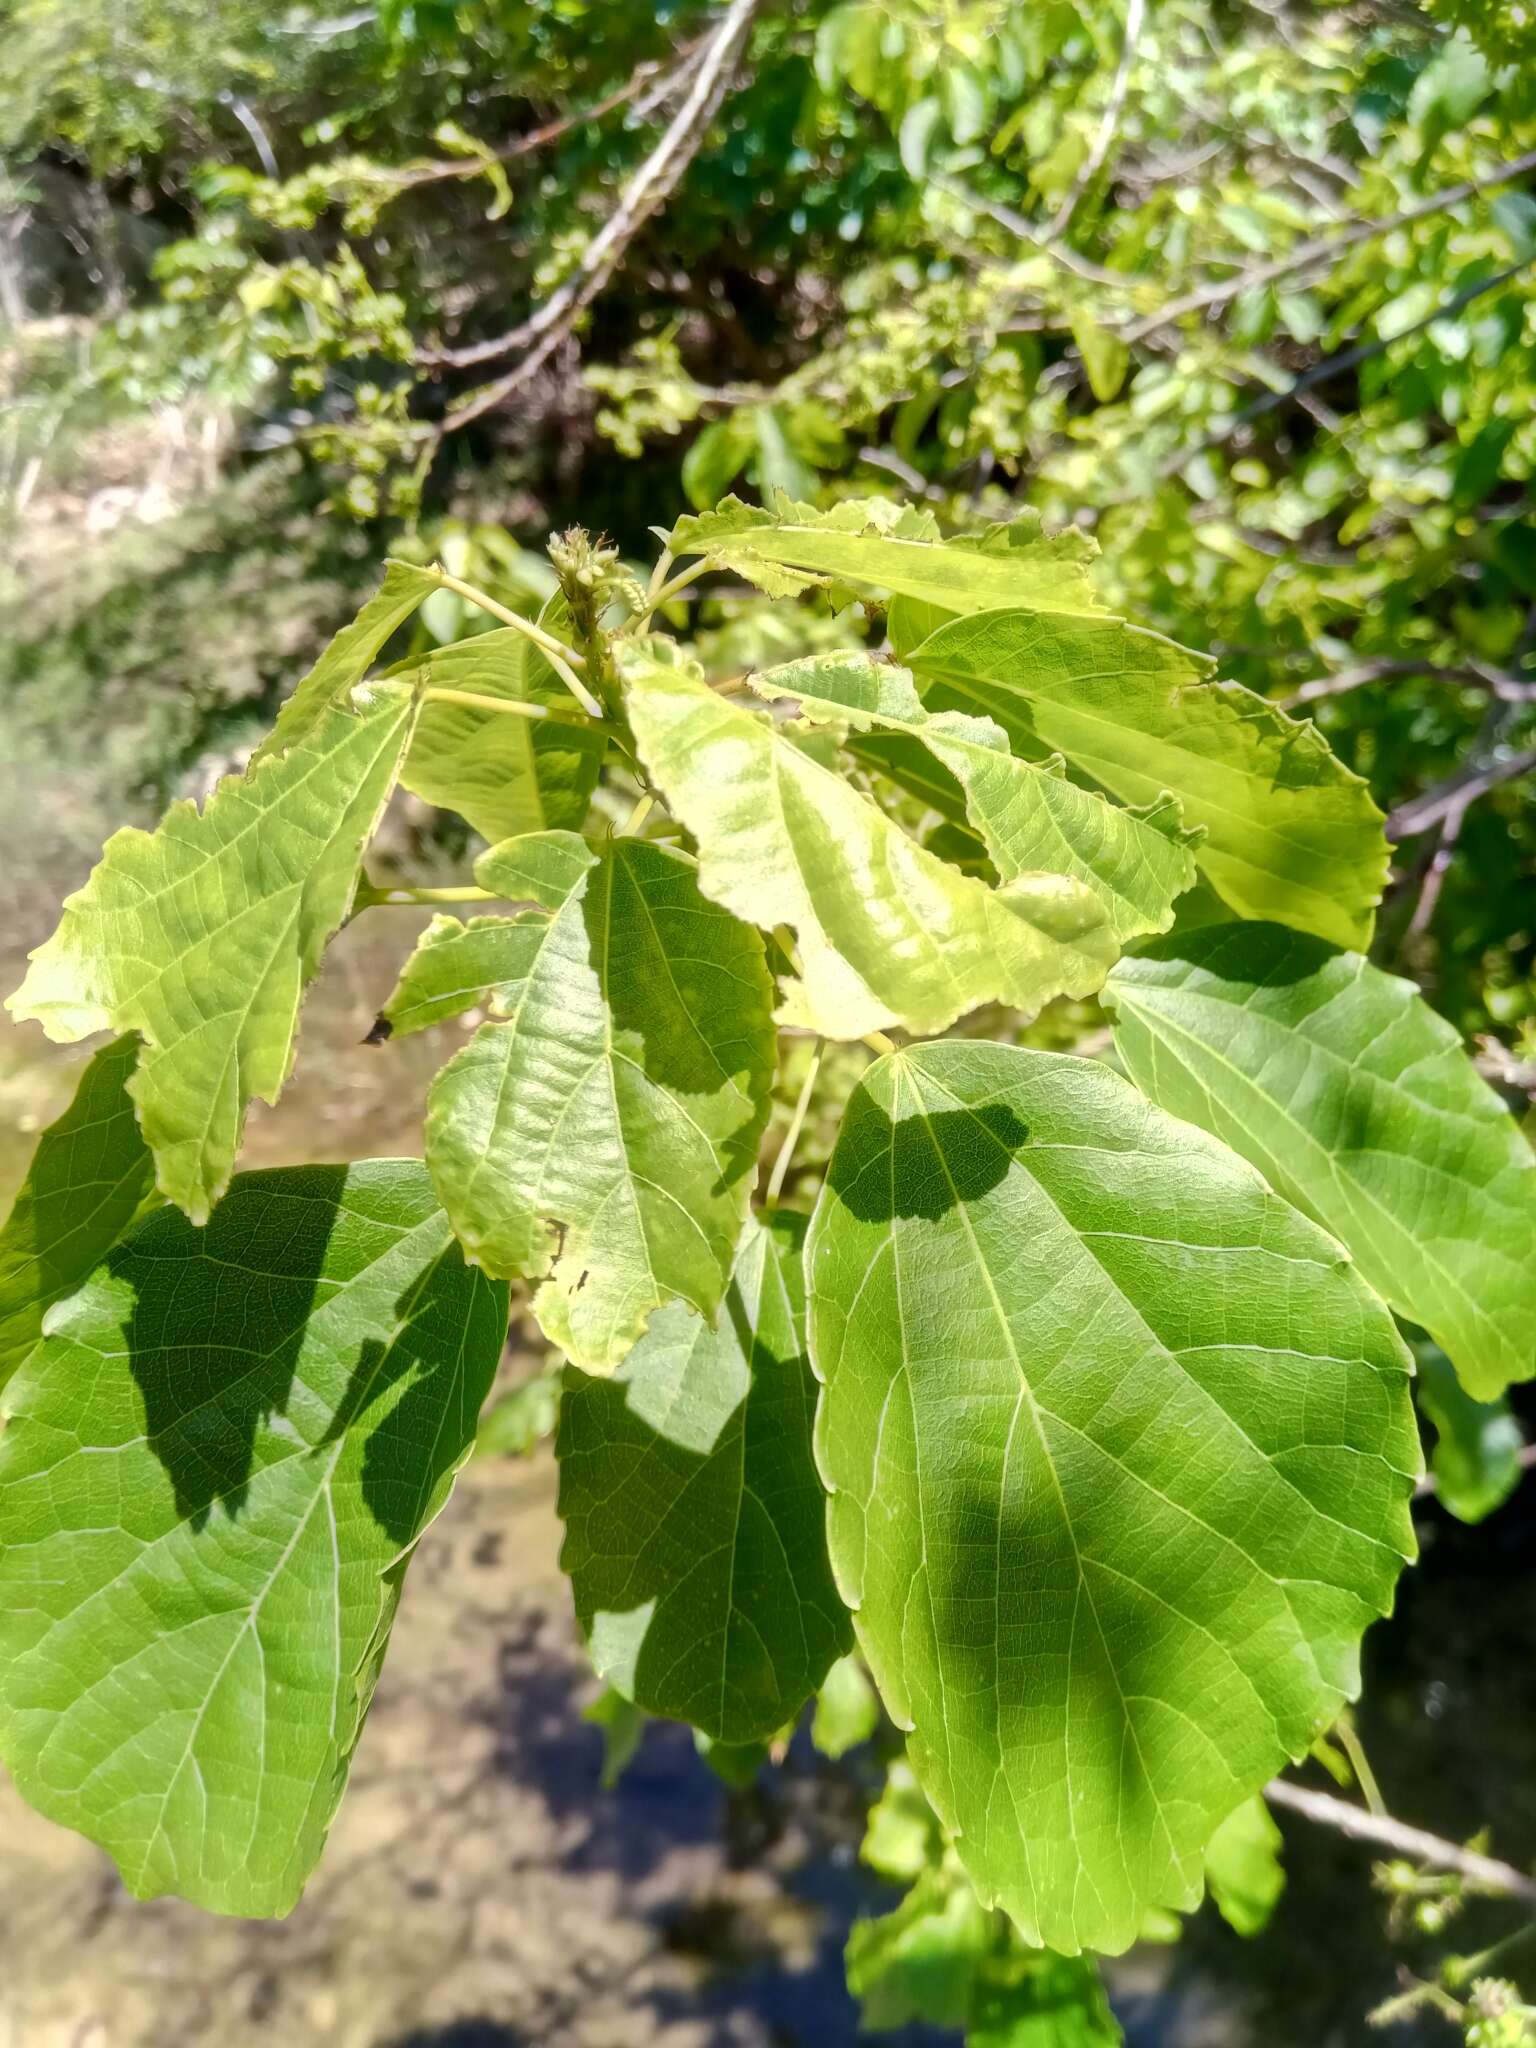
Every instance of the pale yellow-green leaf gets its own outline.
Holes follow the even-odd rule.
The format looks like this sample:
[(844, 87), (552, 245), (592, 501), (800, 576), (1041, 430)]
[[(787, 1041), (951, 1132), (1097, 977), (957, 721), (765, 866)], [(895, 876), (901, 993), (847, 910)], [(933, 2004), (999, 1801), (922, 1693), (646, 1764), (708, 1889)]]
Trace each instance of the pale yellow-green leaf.
[(144, 1044), (130, 1088), (162, 1193), (202, 1222), (229, 1182), (250, 1101), (275, 1101), (290, 1071), (302, 993), (353, 900), (361, 856), (388, 800), (413, 729), (417, 703), (406, 684), (380, 685), (354, 702), (355, 687), (388, 638), (434, 585), (428, 574), (392, 565), (382, 590), (332, 643), (286, 706), (244, 775), (224, 778), (202, 810), (188, 800), (173, 804), (152, 834), (130, 827), (113, 834), (87, 884), (67, 900), (58, 932), (32, 956), (28, 977), (9, 1005), (18, 1019), (35, 1018), (55, 1041), (73, 1041), (103, 1030), (140, 1033)]
[(1057, 994), (1087, 995), (1100, 986), (1117, 949), (1100, 898), (1082, 882), (1062, 874), (1030, 875), (996, 890), (950, 867), (914, 842), (866, 796), (805, 752), (765, 714), (721, 698), (666, 642), (630, 642), (619, 651), (628, 712), (646, 769), (698, 843), (703, 894), (766, 930), (788, 925), (799, 944), (799, 977), (788, 989), (779, 1019), (833, 1038), (854, 1038), (895, 1023), (922, 1034), (938, 1032), (980, 1003), (996, 1000), (1031, 1015)]

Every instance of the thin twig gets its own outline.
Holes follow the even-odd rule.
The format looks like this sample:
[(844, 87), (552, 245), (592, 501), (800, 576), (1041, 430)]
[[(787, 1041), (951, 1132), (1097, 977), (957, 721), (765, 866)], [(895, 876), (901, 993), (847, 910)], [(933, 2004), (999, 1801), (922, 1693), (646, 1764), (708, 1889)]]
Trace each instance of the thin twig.
[(809, 1110), (825, 1049), (825, 1039), (819, 1037), (816, 1041), (805, 1077), (784, 1139), (774, 1163), (765, 1193), (765, 1205), (770, 1208), (776, 1205), (780, 1197), (791, 1161)]
[(1506, 1862), (1465, 1848), (1384, 1815), (1377, 1815), (1338, 1797), (1278, 1779), (1265, 1786), (1263, 1795), (1270, 1803), (1298, 1813), (1320, 1825), (1331, 1827), (1351, 1838), (1372, 1842), (1435, 1868), (1454, 1871), (1482, 1890), (1536, 1904), (1536, 1879)]
[(1292, 695), (1280, 700), (1281, 708), (1293, 711), (1308, 704), (1346, 694), (1368, 683), (1414, 678), (1460, 683), (1484, 690), (1499, 701), (1510, 703), (1536, 702), (1536, 682), (1527, 682), (1475, 663), (1443, 664), (1399, 658), (1366, 660), (1302, 683)]
[[(402, 167), (397, 180), (406, 187), (442, 180), (463, 179), (483, 175), (488, 163), (507, 164), (539, 150), (576, 129), (594, 123), (643, 92), (654, 81), (660, 81), (663, 91), (671, 89), (689, 69), (703, 39), (695, 38), (668, 58), (647, 60), (638, 65), (626, 83), (592, 105), (546, 123), (498, 149), (468, 157), (424, 161)], [(451, 352), (429, 360), (454, 361)]]
[(1173, 476), (1189, 462), (1225, 444), (1238, 432), (1269, 412), (1294, 401), (1311, 388), (1354, 369), (1402, 341), (1459, 312), (1477, 298), (1513, 280), (1536, 261), (1536, 253), (1455, 292), (1425, 316), (1390, 335), (1366, 342), (1323, 360), (1278, 391), (1268, 392), (1233, 416), (1226, 426), (1190, 450), (1177, 453), (1163, 464), (1160, 475)]
[(1092, 184), (1106, 160), (1118, 126), (1138, 48), (1145, 15), (1144, 0), (1129, 0), (1121, 54), (1107, 103), (1088, 156), (1079, 170), (1048, 229), (1049, 238), (1055, 240), (1066, 232), (1079, 201)]
[(1536, 169), (1535, 149), (1504, 164), (1482, 178), (1469, 179), (1391, 215), (1367, 220), (1336, 234), (1316, 237), (1281, 259), (1239, 271), (1233, 278), (1186, 293), (1122, 332), (1122, 337), (1129, 345), (1189, 313), (1220, 306), (1241, 293), (1335, 258), (1349, 249), (1447, 209), (1474, 195), (1500, 188)]
[(1397, 806), (1387, 820), (1387, 834), (1395, 843), (1429, 830), (1502, 784), (1536, 770), (1536, 748), (1531, 748), (1496, 762), (1466, 767), (1428, 791)]
[(657, 144), (623, 192), (611, 216), (589, 244), (571, 275), (528, 320), (493, 343), (482, 344), (478, 361), (526, 348), (521, 361), (446, 416), (445, 430), (456, 430), (496, 407), (541, 369), (570, 333), (583, 310), (601, 293), (618, 267), (629, 244), (644, 222), (666, 201), (701, 146), (712, 121), (731, 84), (759, 0), (733, 0), (698, 65), (687, 94)]

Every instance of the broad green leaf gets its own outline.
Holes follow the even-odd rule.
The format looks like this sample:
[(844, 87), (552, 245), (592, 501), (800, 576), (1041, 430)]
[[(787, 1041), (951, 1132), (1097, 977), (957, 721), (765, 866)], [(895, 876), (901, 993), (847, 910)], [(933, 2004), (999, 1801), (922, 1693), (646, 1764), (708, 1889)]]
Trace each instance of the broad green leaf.
[(8, 1389), (9, 1418), (0, 1439), (0, 1757), (32, 1805), (106, 1847), (136, 1896), (174, 1892), (216, 1911), (263, 1916), (290, 1911), (319, 1856), (357, 1744), (413, 1544), (444, 1501), (498, 1363), (506, 1325), (506, 1291), (465, 1267), (419, 1163), (381, 1161), (242, 1174), (202, 1230), (168, 1207), (148, 1218), (49, 1319), (48, 1334)]
[(666, 542), (674, 556), (700, 555), (749, 579), (771, 595), (785, 596), (822, 583), (860, 592), (883, 591), (961, 613), (1012, 605), (1039, 605), (1054, 612), (1091, 613), (1101, 610), (1085, 569), (1094, 552), (1092, 540), (1073, 531), (1041, 541), (1030, 526), (1020, 530), (1029, 544), (1019, 546), (1006, 528), (995, 528), (980, 545), (943, 543), (931, 513), (880, 499), (846, 500), (824, 511), (792, 501), (771, 491), (764, 509), (728, 497), (714, 512), (680, 518)]
[(942, 625), (905, 656), (932, 707), (984, 712), (999, 722), (1016, 754), (1056, 752), (1126, 803), (1154, 803), (1167, 791), (1179, 801), (1186, 825), (1206, 828), (1195, 858), (1218, 892), (1245, 917), (1275, 919), (1346, 945), (1368, 942), (1389, 858), (1382, 818), (1365, 783), (1341, 764), (1315, 730), (1239, 686), (1205, 681), (1203, 663), (1176, 644), (1111, 617), (1073, 618), (1021, 609), (984, 612)]
[(1055, 874), (1030, 875), (996, 890), (955, 870), (917, 844), (843, 776), (819, 763), (763, 713), (734, 704), (708, 688), (696, 666), (675, 660), (665, 642), (621, 647), (628, 713), (642, 757), (673, 811), (699, 842), (700, 886), (706, 896), (766, 930), (788, 925), (798, 940), (801, 976), (788, 990), (779, 1020), (846, 1040), (895, 1023), (919, 1033), (938, 1032), (978, 1004), (995, 999), (1031, 1015), (1058, 994), (1087, 995), (1100, 987), (1116, 949), (1099, 898), (1081, 881)]
[(380, 686), (359, 706), (351, 695), (387, 638), (434, 585), (430, 575), (393, 565), (381, 591), (332, 644), (295, 693), (243, 775), (224, 779), (201, 811), (189, 800), (173, 804), (152, 834), (130, 827), (113, 834), (86, 886), (67, 899), (56, 935), (34, 953), (26, 982), (8, 1004), (18, 1019), (36, 1019), (55, 1041), (74, 1041), (102, 1030), (141, 1033), (144, 1043), (129, 1087), (163, 1195), (202, 1222), (228, 1184), (251, 1100), (275, 1101), (290, 1072), (302, 993), (353, 900), (362, 854), (394, 786), (417, 714), (412, 691), (405, 683)]
[(1159, 1104), (1222, 1137), (1346, 1246), (1368, 1281), (1402, 1314), (1426, 1328), (1451, 1358), (1470, 1393), (1485, 1400), (1536, 1371), (1536, 1157), (1495, 1093), (1478, 1076), (1452, 1027), (1433, 1013), (1411, 983), (1388, 975), (1363, 960), (1279, 928), (1238, 925), (1211, 927), (1122, 963), (1111, 985), (1118, 1049), (1134, 1079)]
[[(607, 744), (602, 730), (584, 723), (530, 719), (440, 702), (424, 703), (401, 775), (403, 785), (431, 803), (455, 811), (489, 841), (548, 828), (579, 829), (585, 819)], [(580, 712), (536, 645), (515, 629), (506, 627), (434, 650), (401, 669), (422, 685), (560, 707), (579, 720)]]
[(807, 718), (844, 720), (860, 730), (870, 727), (913, 737), (946, 769), (960, 789), (970, 824), (981, 837), (1004, 884), (1038, 872), (1066, 874), (1086, 884), (1100, 899), (1117, 942), (1170, 928), (1175, 898), (1195, 883), (1194, 846), (1201, 835), (1183, 831), (1178, 804), (1165, 795), (1145, 811), (1125, 810), (1065, 779), (1059, 757), (1039, 763), (1011, 755), (1005, 734), (991, 719), (925, 711), (908, 671), (877, 663), (857, 653), (812, 657), (753, 675), (752, 688), (767, 699), (791, 697)]
[(694, 1731), (695, 1750), (712, 1772), (724, 1783), (734, 1789), (743, 1790), (754, 1784), (764, 1766), (770, 1760), (770, 1745), (765, 1741), (734, 1743), (719, 1741), (698, 1730)]
[(47, 1311), (86, 1279), (101, 1259), (156, 1202), (152, 1160), (140, 1134), (126, 1087), (138, 1053), (137, 1040), (126, 1036), (101, 1048), (82, 1070), (71, 1105), (42, 1134), (22, 1186), (0, 1235), (0, 1390), (39, 1339)]
[(1521, 1454), (1525, 1440), (1520, 1424), (1502, 1397), (1490, 1402), (1475, 1401), (1462, 1387), (1451, 1362), (1437, 1346), (1423, 1342), (1415, 1346), (1418, 1369), (1416, 1391), (1419, 1408), (1437, 1435), (1429, 1460), (1437, 1495), (1449, 1512), (1468, 1524), (1480, 1522), (1504, 1503), (1518, 1487), (1522, 1474)]
[(1262, 1796), (1256, 1795), (1233, 1810), (1215, 1831), (1207, 1848), (1205, 1862), (1207, 1887), (1220, 1913), (1240, 1936), (1250, 1937), (1264, 1930), (1285, 1888), (1285, 1873), (1279, 1857), (1283, 1839)]
[(1004, 1905), (1028, 1939), (1064, 1952), (1124, 1949), (1152, 1907), (1191, 1908), (1201, 1895), (1204, 1850), (1219, 1821), (1307, 1745), (1358, 1687), (1361, 1631), (1386, 1609), (1413, 1536), (1407, 1499), (1419, 1464), (1404, 1350), (1388, 1312), (1336, 1246), (1221, 1144), (1159, 1112), (1110, 1071), (1077, 1058), (953, 1040), (906, 1050), (873, 1064), (850, 1101), (807, 1245), (811, 1350), (824, 1389), (817, 1419), (817, 1459), (829, 1491), (832, 1564), (887, 1710), (908, 1731), (911, 1762), (984, 1899)]
[[(555, 1265), (533, 1303), (545, 1333), (576, 1364), (597, 1371), (619, 1364), (657, 1306), (676, 1298), (711, 1317), (724, 1292), (745, 1214), (775, 1069), (769, 982), (759, 935), (701, 897), (692, 861), (665, 847), (622, 836), (581, 854), (582, 872), (558, 908), (504, 924), (505, 977), (479, 995), (495, 1014), (437, 1075), (429, 1095), (425, 1151), (439, 1194), (471, 1259), (498, 1275), (537, 1277)], [(569, 834), (493, 849), (476, 870), (536, 895)]]
[(569, 1373), (558, 1430), (559, 1511), (567, 1529), (562, 1558), (598, 1676), (650, 1713), (690, 1722), (715, 1741), (733, 1745), (764, 1740), (791, 1723), (849, 1641), (848, 1619), (833, 1585), (826, 1552), (824, 1503), (810, 1448), (815, 1389), (805, 1354), (800, 1256), (804, 1222), (783, 1212), (771, 1225), (749, 1224), (715, 1328), (678, 1302), (662, 1308), (612, 1378)]
[(811, 1726), (812, 1742), (821, 1753), (835, 1760), (872, 1738), (879, 1726), (879, 1700), (857, 1654), (850, 1651), (833, 1662), (820, 1686)]

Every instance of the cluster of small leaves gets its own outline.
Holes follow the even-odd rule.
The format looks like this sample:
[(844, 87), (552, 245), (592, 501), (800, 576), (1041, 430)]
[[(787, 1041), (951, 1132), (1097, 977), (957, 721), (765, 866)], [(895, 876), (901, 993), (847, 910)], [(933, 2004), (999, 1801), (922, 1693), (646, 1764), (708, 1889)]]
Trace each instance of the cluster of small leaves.
[[(1234, 1926), (1259, 1927), (1277, 1895), (1273, 1828), (1255, 1797), (1358, 1693), (1361, 1641), (1415, 1550), (1408, 1502), (1421, 1468), (1400, 1314), (1450, 1361), (1434, 1414), (1444, 1444), (1474, 1440), (1465, 1413), (1536, 1371), (1536, 1159), (1443, 1020), (1365, 957), (1388, 860), (1381, 813), (1314, 730), (1103, 605), (1085, 538), (1024, 523), (946, 539), (930, 513), (871, 499), (822, 512), (777, 496), (679, 520), (648, 585), (580, 530), (556, 537), (536, 622), (442, 569), (401, 564), (295, 691), (246, 772), (147, 831), (117, 832), (11, 1003), (63, 1043), (111, 1032), (40, 1151), (0, 1246), (0, 1753), (27, 1798), (108, 1846), (132, 1886), (238, 1912), (284, 1911), (300, 1893), (342, 1791), (412, 1547), (474, 1443), (517, 1283), (566, 1370), (507, 1425), (518, 1442), (555, 1422), (565, 1566), (620, 1751), (647, 1713), (689, 1721), (714, 1769), (747, 1778), (812, 1698), (829, 1749), (863, 1739), (878, 1697), (908, 1745), (875, 1831), (907, 1800), (924, 1849), (905, 1901), (855, 1934), (849, 1972), (876, 2025), (932, 2018), (988, 2048), (1069, 2020), (1084, 2045), (1118, 2038), (1085, 1952), (1117, 1953), (1211, 1890)], [(374, 1044), (458, 1019), (469, 1033), (430, 1085), (424, 1160), (236, 1174), (245, 1115), (289, 1076), (304, 992), (341, 923), (404, 896), (367, 878), (365, 851), (395, 787), (457, 812), (486, 842), (461, 893), (482, 910), (432, 918), (383, 1001)], [(715, 571), (842, 616), (846, 643), (716, 680), (656, 622), (679, 589)], [(799, 1108), (757, 1197), (783, 1034), (878, 1057), (835, 1085), (841, 1114), (811, 1215), (782, 1193), (819, 1064), (796, 1062)], [(1103, 994), (1123, 1069), (1019, 1041), (1045, 1006)], [(387, 659), (418, 609), (452, 599), (497, 613), (501, 626)]]

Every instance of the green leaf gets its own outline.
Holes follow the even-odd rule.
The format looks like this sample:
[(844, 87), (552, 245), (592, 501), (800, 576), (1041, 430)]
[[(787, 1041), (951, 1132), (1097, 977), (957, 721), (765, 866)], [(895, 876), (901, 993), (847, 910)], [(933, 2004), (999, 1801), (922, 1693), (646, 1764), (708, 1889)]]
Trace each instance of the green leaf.
[(1010, 605), (1039, 605), (1054, 612), (1093, 613), (1102, 610), (1086, 572), (1094, 551), (1092, 540), (1073, 531), (1041, 541), (1032, 527), (992, 529), (980, 542), (940, 544), (938, 525), (929, 512), (880, 499), (846, 500), (824, 511), (769, 493), (766, 508), (753, 507), (728, 497), (714, 512), (679, 520), (666, 542), (674, 556), (704, 555), (715, 565), (742, 575), (772, 595), (785, 596), (822, 583), (853, 591), (885, 591), (961, 613)]
[(1219, 1821), (1313, 1739), (1358, 1687), (1360, 1633), (1385, 1610), (1414, 1538), (1407, 1500), (1419, 1464), (1404, 1350), (1389, 1314), (1331, 1242), (1219, 1143), (1159, 1113), (1109, 1070), (1074, 1057), (955, 1041), (912, 1048), (874, 1063), (851, 1098), (807, 1244), (812, 1359), (824, 1386), (816, 1427), (834, 1570), (886, 1708), (909, 1733), (910, 1760), (983, 1898), (1004, 1905), (1028, 1939), (1065, 1952), (1126, 1948), (1150, 1907), (1192, 1908), (1201, 1894), (1203, 1852)]
[(1475, 1401), (1461, 1386), (1451, 1362), (1437, 1346), (1422, 1344), (1415, 1346), (1418, 1369), (1416, 1392), (1420, 1410), (1437, 1434), (1429, 1462), (1439, 1498), (1450, 1513), (1466, 1523), (1479, 1523), (1504, 1503), (1521, 1483), (1524, 1436), (1519, 1422), (1502, 1397), (1490, 1402)]
[(1232, 1811), (1213, 1834), (1205, 1856), (1207, 1886), (1219, 1911), (1238, 1934), (1248, 1938), (1264, 1930), (1285, 1888), (1285, 1874), (1280, 1858), (1283, 1839), (1261, 1795), (1256, 1795)]
[(870, 1811), (860, 1859), (882, 1876), (895, 1883), (910, 1884), (926, 1869), (942, 1859), (944, 1844), (941, 1826), (904, 1757), (892, 1760), (881, 1794)]
[(1370, 1282), (1398, 1312), (1423, 1326), (1452, 1358), (1470, 1394), (1486, 1399), (1536, 1372), (1536, 1157), (1495, 1093), (1478, 1076), (1453, 1029), (1430, 1009), (1411, 983), (1386, 974), (1363, 959), (1271, 926), (1229, 925), (1150, 946), (1145, 956), (1122, 963), (1111, 985), (1118, 1049), (1134, 1079), (1156, 1102), (1225, 1139), (1287, 1196), (1340, 1239)]
[(879, 1725), (879, 1700), (856, 1653), (850, 1652), (833, 1662), (820, 1686), (811, 1726), (812, 1742), (821, 1753), (835, 1760), (873, 1737)]
[(373, 1033), (375, 1041), (413, 1033), (492, 1001), (501, 1007), (517, 986), (548, 922), (542, 913), (524, 921), (498, 916), (476, 917), (467, 923), (442, 914), (433, 916), (404, 965)]
[(1015, 754), (1056, 751), (1112, 794), (1129, 803), (1154, 803), (1167, 791), (1180, 802), (1185, 824), (1206, 828), (1195, 859), (1221, 895), (1245, 917), (1276, 919), (1346, 945), (1367, 942), (1386, 875), (1388, 852), (1382, 818), (1365, 783), (1340, 763), (1315, 730), (1239, 686), (1205, 681), (1199, 660), (1174, 643), (1110, 617), (1067, 619), (1030, 610), (990, 611), (942, 625), (906, 656), (930, 705), (987, 713), (1004, 729)]
[[(437, 1075), (427, 1102), (426, 1157), (445, 1207), (471, 1258), (496, 1274), (538, 1277), (556, 1260), (533, 1305), (546, 1335), (578, 1365), (602, 1371), (624, 1358), (654, 1307), (677, 1298), (710, 1317), (722, 1297), (743, 1223), (775, 1070), (770, 984), (758, 935), (701, 897), (692, 861), (665, 847), (621, 836), (597, 852), (560, 834), (492, 849), (476, 871), (537, 896), (567, 848), (580, 874), (558, 909), (503, 924), (505, 979), (475, 995), (496, 1013)], [(448, 961), (456, 949), (440, 938), (435, 957)], [(459, 981), (451, 966), (436, 999)]]
[(1124, 2037), (1108, 2003), (1096, 1963), (1090, 1957), (1067, 1957), (1030, 1951), (1015, 1942), (980, 1985), (966, 2037), (966, 2048), (1122, 2048)]
[(646, 1333), (610, 1379), (569, 1373), (558, 1430), (559, 1511), (567, 1529), (561, 1563), (571, 1580), (579, 1619), (600, 1678), (652, 1714), (688, 1721), (719, 1743), (763, 1741), (791, 1723), (849, 1642), (849, 1628), (827, 1561), (823, 1499), (810, 1448), (815, 1389), (805, 1354), (800, 1260), (803, 1220), (782, 1212), (770, 1225), (749, 1224), (716, 1329), (678, 1302), (657, 1310)]
[(85, 887), (67, 899), (58, 932), (33, 955), (29, 976), (8, 1005), (18, 1019), (36, 1018), (51, 1038), (66, 1043), (103, 1030), (140, 1033), (145, 1041), (129, 1087), (163, 1195), (202, 1222), (228, 1184), (251, 1100), (275, 1102), (291, 1069), (300, 1003), (328, 941), (350, 910), (363, 851), (389, 798), (417, 716), (412, 691), (403, 684), (377, 687), (360, 708), (350, 698), (371, 660), (434, 583), (428, 574), (392, 565), (382, 590), (330, 647), (293, 696), (243, 776), (224, 778), (201, 812), (190, 800), (174, 803), (152, 834), (130, 826), (113, 834)]
[(688, 449), (681, 466), (681, 481), (689, 501), (701, 511), (714, 505), (724, 494), (756, 450), (758, 441), (753, 408), (740, 408), (703, 429)]
[(892, 1913), (858, 1922), (850, 1933), (845, 1952), (848, 1989), (861, 2002), (863, 2027), (874, 2032), (922, 2021), (943, 2028), (964, 2028), (971, 2014), (978, 1968), (994, 1939), (993, 1917), (967, 1882), (956, 1882), (946, 1870), (925, 1871)]
[(524, 1457), (555, 1435), (561, 1394), (561, 1374), (558, 1367), (549, 1367), (509, 1391), (486, 1409), (478, 1424), (475, 1443), (475, 1456)]
[(830, 719), (912, 736), (949, 772), (963, 795), (966, 816), (983, 839), (1004, 884), (1040, 872), (1066, 874), (1086, 884), (1100, 898), (1116, 942), (1170, 928), (1175, 898), (1195, 882), (1193, 846), (1201, 836), (1182, 830), (1178, 804), (1165, 795), (1145, 811), (1125, 810), (1065, 780), (1059, 756), (1044, 762), (1021, 760), (1009, 752), (1007, 737), (991, 719), (925, 711), (908, 672), (855, 653), (811, 657), (751, 676), (752, 688), (767, 699), (791, 697), (810, 720)]
[(1080, 311), (1072, 318), (1071, 329), (1094, 397), (1102, 403), (1110, 403), (1119, 396), (1130, 364), (1130, 352), (1125, 342), (1116, 334), (1100, 325), (1085, 312)]
[(141, 1138), (126, 1087), (138, 1053), (137, 1041), (127, 1036), (102, 1047), (82, 1070), (71, 1105), (42, 1134), (22, 1186), (0, 1235), (0, 1390), (41, 1337), (46, 1311), (75, 1290), (105, 1255), (156, 1202), (152, 1159)]
[(854, 1038), (895, 1023), (922, 1034), (940, 1031), (977, 1004), (996, 999), (1031, 1015), (1057, 994), (1086, 995), (1100, 987), (1116, 949), (1099, 900), (1085, 884), (1063, 875), (1031, 875), (996, 891), (956, 871), (909, 839), (890, 818), (842, 776), (822, 765), (764, 714), (729, 702), (708, 687), (696, 666), (677, 660), (666, 642), (622, 645), (619, 657), (631, 723), (646, 768), (698, 843), (703, 894), (766, 930), (789, 925), (800, 944), (800, 979), (789, 987), (779, 1020), (834, 1038)]
[(12, 1383), (0, 1449), (0, 1754), (26, 1799), (109, 1850), (136, 1896), (175, 1892), (213, 1910), (258, 1916), (288, 1912), (320, 1855), (362, 1726), (413, 1544), (443, 1503), (496, 1368), (506, 1327), (506, 1291), (465, 1268), (419, 1163), (379, 1161), (240, 1175), (204, 1230), (167, 1208), (147, 1219), (50, 1318), (47, 1337)]
[(602, 1733), (604, 1750), (599, 1782), (604, 1791), (615, 1789), (638, 1749), (650, 1717), (612, 1688), (606, 1688), (592, 1704), (583, 1710), (582, 1719), (597, 1727)]
[(862, 2002), (864, 2027), (876, 2031), (918, 2022), (964, 2030), (967, 2048), (1117, 2048), (1122, 2041), (1092, 1959), (1063, 1957), (1027, 1947), (1004, 1921), (983, 1906), (952, 1857), (922, 1874), (894, 1912), (855, 1925), (845, 1950), (849, 1989)]
[[(555, 720), (535, 720), (440, 702), (424, 703), (401, 775), (402, 784), (428, 802), (455, 811), (489, 841), (548, 828), (579, 829), (585, 820), (607, 743), (600, 728)], [(401, 668), (424, 688), (450, 688), (481, 695), (559, 707), (580, 714), (539, 648), (514, 628), (490, 631), (434, 651)], [(545, 608), (543, 623), (558, 625), (564, 606)]]

